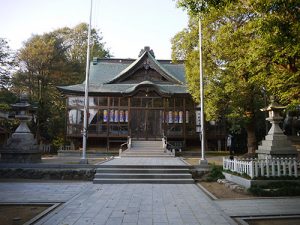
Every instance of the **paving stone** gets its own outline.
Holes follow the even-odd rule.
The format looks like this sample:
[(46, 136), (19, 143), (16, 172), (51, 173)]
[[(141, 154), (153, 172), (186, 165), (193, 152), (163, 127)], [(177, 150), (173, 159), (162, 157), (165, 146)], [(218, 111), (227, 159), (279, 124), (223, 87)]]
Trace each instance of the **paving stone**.
[[(225, 218), (221, 222), (225, 224), (236, 224), (223, 213), (238, 214), (238, 209), (247, 203), (230, 201), (221, 203), (217, 200), (217, 204), (210, 199), (194, 184), (93, 184), (89, 182), (50, 183), (52, 182), (16, 183), (1, 182), (0, 185), (0, 202), (30, 202), (33, 200), (37, 202), (52, 201), (64, 202), (61, 206), (41, 219), (37, 224), (47, 224), (51, 225), (64, 224), (71, 224), (78, 223), (96, 225), (127, 225), (131, 224), (142, 225), (152, 225), (157, 224), (164, 225), (213, 224), (217, 221), (211, 218)], [(111, 163), (138, 164), (143, 165), (148, 164), (179, 165), (183, 165), (183, 162), (176, 158), (166, 159), (148, 159), (140, 158), (134, 159), (124, 158), (125, 160), (120, 159), (108, 161)], [(266, 209), (271, 205), (273, 205), (277, 202), (269, 202), (272, 204), (268, 204), (258, 207), (250, 204), (250, 211)], [(279, 206), (287, 206), (291, 201), (284, 201)]]
[(262, 215), (295, 214), (300, 214), (300, 199), (296, 197), (297, 198), (290, 198), (268, 199), (262, 199), (240, 200), (232, 200), (216, 201), (217, 204), (227, 213), (231, 216), (257, 215), (258, 214)]
[(152, 224), (154, 225), (169, 225), (169, 223), (165, 223), (158, 222), (154, 223)]
[(125, 215), (123, 219), (123, 223), (137, 223), (138, 219), (138, 215), (134, 214), (136, 215), (132, 215), (128, 214), (130, 215)]
[(153, 222), (156, 223), (168, 223), (168, 220), (166, 215), (164, 214), (153, 214)]

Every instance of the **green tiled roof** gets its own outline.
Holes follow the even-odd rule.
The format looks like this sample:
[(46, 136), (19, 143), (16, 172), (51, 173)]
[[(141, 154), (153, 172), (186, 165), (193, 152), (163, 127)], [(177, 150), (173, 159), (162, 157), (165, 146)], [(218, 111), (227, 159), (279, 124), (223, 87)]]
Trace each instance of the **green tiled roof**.
[[(131, 70), (133, 70), (139, 63), (143, 62), (143, 58), (149, 57), (148, 58), (154, 66), (158, 67), (164, 74), (163, 75), (167, 78), (174, 81), (175, 82), (180, 84), (184, 83), (186, 82), (184, 82), (173, 75), (160, 63), (148, 52), (146, 50), (142, 55), (131, 64), (123, 70), (116, 76), (111, 80), (106, 83), (112, 83), (123, 76)], [(177, 71), (173, 69), (173, 73), (174, 71), (176, 73)], [(184, 74), (183, 75), (184, 77)]]
[[(89, 85), (89, 93), (93, 94), (102, 93), (111, 93), (115, 93), (128, 94), (134, 91), (140, 86), (145, 84), (146, 83), (142, 82), (138, 84), (102, 84), (98, 85), (92, 84)], [(184, 85), (170, 85), (152, 84), (161, 92), (167, 94), (183, 94), (187, 93), (187, 87)], [(84, 84), (76, 84), (78, 85), (64, 86), (58, 86), (58, 89), (66, 93), (72, 94), (72, 93), (76, 94), (85, 92), (84, 91), (84, 87), (85, 88)]]
[(121, 71), (128, 67), (131, 64), (125, 63), (121, 63), (123, 62), (117, 63), (104, 62), (100, 62), (95, 65), (94, 66), (92, 62), (90, 68), (90, 83), (98, 84), (102, 84), (107, 82), (119, 74), (120, 72)]
[[(128, 94), (134, 91), (139, 87), (145, 85), (153, 86), (162, 93), (169, 94), (183, 94), (187, 93), (187, 89), (186, 85), (184, 63), (176, 64), (172, 64), (171, 61), (165, 60), (157, 60), (146, 50), (137, 60), (131, 59), (99, 59), (95, 60), (91, 63), (90, 70), (89, 93), (94, 94), (116, 94), (114, 93)], [(163, 76), (173, 81), (173, 84), (164, 84), (166, 83), (159, 84), (155, 83), (155, 84), (150, 81), (142, 81), (144, 82), (130, 84), (118, 83), (114, 82), (135, 67), (146, 55), (147, 53), (148, 59), (163, 73)], [(58, 89), (65, 93), (74, 94), (82, 94), (84, 91), (84, 83), (80, 84), (67, 86), (59, 86)]]

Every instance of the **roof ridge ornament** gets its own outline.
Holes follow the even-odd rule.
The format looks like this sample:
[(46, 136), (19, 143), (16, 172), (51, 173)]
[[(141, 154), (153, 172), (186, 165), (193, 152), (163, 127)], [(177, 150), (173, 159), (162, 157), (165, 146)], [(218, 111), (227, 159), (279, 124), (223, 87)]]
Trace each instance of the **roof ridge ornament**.
[(145, 46), (142, 50), (141, 48), (139, 55), (137, 56), (140, 57), (146, 52), (150, 53), (155, 59), (155, 55), (153, 50), (152, 49), (151, 50), (149, 46)]

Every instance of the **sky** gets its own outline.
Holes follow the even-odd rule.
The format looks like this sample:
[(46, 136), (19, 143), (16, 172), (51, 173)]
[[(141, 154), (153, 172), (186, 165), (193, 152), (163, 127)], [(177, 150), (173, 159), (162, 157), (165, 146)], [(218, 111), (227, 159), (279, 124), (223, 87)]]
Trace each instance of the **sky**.
[[(144, 46), (149, 46), (153, 49), (157, 59), (171, 59), (171, 38), (177, 33), (187, 26), (188, 20), (187, 14), (181, 9), (176, 8), (176, 0), (93, 0), (92, 27), (100, 30), (107, 47), (115, 58), (137, 58), (140, 51)], [(30, 38), (32, 34), (42, 34), (65, 26), (72, 27), (82, 22), (89, 22), (90, 6), (90, 0), (0, 0), (0, 37), (8, 40), (10, 47), (15, 50), (21, 47), (23, 42)]]

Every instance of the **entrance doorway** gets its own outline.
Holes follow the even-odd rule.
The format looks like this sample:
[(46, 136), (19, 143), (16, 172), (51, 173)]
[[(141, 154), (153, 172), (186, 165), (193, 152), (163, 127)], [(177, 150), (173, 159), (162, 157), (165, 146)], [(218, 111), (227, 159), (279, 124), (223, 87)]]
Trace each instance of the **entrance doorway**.
[(131, 133), (132, 138), (140, 140), (161, 140), (162, 136), (162, 126), (163, 111), (161, 110), (149, 109), (131, 109), (131, 119), (130, 123)]

